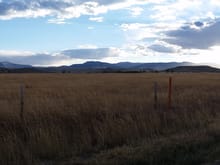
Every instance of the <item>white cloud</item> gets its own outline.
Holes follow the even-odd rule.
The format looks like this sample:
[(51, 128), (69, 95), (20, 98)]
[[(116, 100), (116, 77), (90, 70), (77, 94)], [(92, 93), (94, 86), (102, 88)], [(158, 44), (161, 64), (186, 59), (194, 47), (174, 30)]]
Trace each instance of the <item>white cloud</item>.
[(28, 64), (38, 66), (44, 66), (61, 65), (79, 62), (91, 60), (101, 60), (110, 57), (116, 57), (120, 54), (120, 49), (112, 47), (108, 48), (97, 48), (96, 46), (92, 45), (81, 45), (79, 49), (70, 49), (52, 53), (37, 53), (26, 51), (5, 50), (0, 50), (0, 61), (7, 61), (15, 63), (24, 64)]
[(158, 38), (159, 36), (159, 35), (155, 29), (153, 28), (151, 28), (151, 26), (147, 24), (137, 23), (133, 23), (129, 24), (123, 24), (120, 26), (121, 28), (124, 32), (127, 42), (135, 42), (140, 41), (146, 38)]
[(102, 17), (90, 17), (89, 19), (90, 21), (99, 22), (103, 22), (104, 18)]
[[(139, 60), (151, 58), (155, 60), (154, 56), (166, 58), (164, 57), (175, 57), (180, 60), (191, 55), (201, 55), (205, 60), (205, 53), (215, 52), (216, 55), (220, 48), (213, 48), (213, 46), (220, 45), (220, 23), (218, 23), (220, 2), (219, 0), (212, 0), (208, 1), (204, 0), (143, 0), (99, 0), (93, 1), (75, 0), (23, 0), (4, 0), (0, 2), (0, 19), (26, 18), (49, 17), (48, 23), (60, 24), (64, 24), (68, 23), (69, 19), (78, 18), (84, 15), (91, 21), (99, 22), (103, 22), (105, 13), (112, 11), (124, 9), (118, 13), (126, 11), (126, 15), (129, 11), (130, 14), (123, 24), (120, 17), (118, 22), (113, 22), (113, 24), (117, 24), (123, 33), (126, 39), (125, 45), (120, 48), (99, 48), (94, 45), (82, 45), (75, 49), (71, 49), (54, 53), (37, 53), (21, 51), (8, 51), (0, 50), (0, 59), (7, 59), (21, 62), (22, 60), (31, 64), (38, 65), (46, 65), (61, 64), (90, 59), (101, 60)], [(87, 28), (98, 32), (98, 28), (94, 29), (93, 25), (90, 21)], [(142, 16), (143, 13), (147, 15)], [(138, 19), (141, 14), (140, 20)], [(182, 55), (183, 57), (178, 57)], [(212, 57), (217, 57), (217, 55)]]
[(35, 1), (18, 1), (4, 2), (0, 2), (0, 19), (6, 20), (16, 18), (30, 18), (30, 17), (34, 18), (39, 17), (51, 16), (55, 17), (51, 20), (59, 19), (57, 20), (63, 21), (66, 19), (74, 18), (78, 18), (82, 15), (97, 15), (101, 13), (106, 13), (108, 9), (104, 6), (96, 2), (84, 2), (76, 4), (74, 2), (70, 1), (51, 1), (53, 0), (43, 1), (37, 0)]
[(218, 0), (210, 0), (210, 3), (215, 6), (220, 6), (220, 1)]
[(62, 19), (50, 19), (49, 18), (48, 23), (53, 24), (59, 24), (57, 25), (65, 24), (69, 24), (67, 22)]
[(144, 10), (143, 8), (139, 7), (132, 7), (134, 8), (130, 8), (131, 14), (133, 17), (137, 17), (137, 16), (141, 15)]
[(158, 1), (152, 0), (129, 0), (119, 1), (121, 0), (117, 1), (119, 0), (115, 1), (117, 3), (113, 3), (107, 6), (108, 10), (113, 10), (126, 9), (130, 8), (132, 6), (144, 5), (149, 4), (159, 4), (167, 0), (156, 0)]
[[(55, 17), (51, 19), (50, 23), (63, 23), (65, 19), (77, 18), (83, 15), (96, 16), (100, 14), (106, 13), (111, 10), (116, 10), (128, 8), (134, 5), (143, 5), (151, 2), (150, 1), (144, 0), (135, 0), (137, 1), (129, 0), (115, 0), (109, 1), (105, 0), (87, 1), (80, 0), (76, 1), (68, 0), (50, 0), (44, 1), (38, 0), (32, 1), (34, 0), (29, 0), (19, 1), (14, 0), (10, 1), (0, 1), (0, 19), (6, 20), (16, 18), (28, 18), (33, 17), (31, 18), (50, 16)], [(132, 9), (135, 16), (141, 13), (141, 9), (136, 7)], [(57, 19), (60, 21), (55, 21)]]
[(79, 44), (78, 49), (95, 49), (99, 48), (95, 45), (90, 44), (86, 44), (84, 45), (80, 45)]
[(6, 56), (10, 57), (10, 56), (14, 57), (19, 56), (29, 56), (34, 55), (34, 53), (30, 51), (23, 51), (9, 50), (0, 50), (0, 56)]
[(47, 54), (41, 53), (35, 53), (37, 54), (27, 55), (25, 56), (21, 54), (15, 54), (1, 55), (0, 57), (0, 61), (7, 61), (19, 64), (37, 65), (38, 66), (46, 66), (55, 65), (58, 61), (59, 63), (65, 60), (68, 60), (69, 58), (68, 56), (58, 55)]
[(150, 49), (148, 44), (128, 44), (124, 45), (120, 48), (111, 47), (109, 48), (98, 48), (94, 46), (90, 45), (82, 45), (82, 48), (74, 49), (70, 49), (58, 52), (52, 53), (35, 53), (27, 51), (10, 51), (0, 50), (0, 61), (7, 61), (20, 64), (27, 64), (37, 66), (52, 66), (69, 65), (78, 63), (82, 63), (91, 60), (97, 60), (105, 62), (119, 62), (123, 61), (140, 62), (163, 62), (176, 61), (178, 62), (185, 61), (209, 63), (220, 63), (220, 59), (219, 54), (220, 47), (218, 46), (212, 47), (207, 50), (193, 49), (179, 49), (178, 47), (157, 41), (154, 45), (155, 45), (154, 50)]
[(53, 12), (53, 11), (46, 9), (40, 9), (32, 10), (30, 9), (22, 11), (18, 11), (11, 9), (7, 11), (7, 14), (1, 15), (0, 13), (0, 19), (3, 20), (9, 20), (15, 18), (32, 18), (43, 17), (48, 16), (54, 13)]
[(219, 13), (219, 7), (220, 3), (219, 0), (213, 0), (209, 1), (203, 0), (181, 0), (171, 1), (167, 0), (160, 4), (155, 4), (152, 10), (151, 18), (156, 21), (167, 22), (168, 22), (172, 23), (173, 21), (180, 20), (187, 22), (195, 21), (196, 20), (203, 19), (207, 18), (207, 15), (213, 17), (212, 13)]
[(62, 55), (70, 57), (68, 58), (83, 59), (90, 59), (97, 60), (102, 59), (108, 57), (117, 56), (117, 49), (115, 48), (89, 48), (85, 49), (86, 48), (82, 49), (73, 49), (65, 50), (59, 53)]
[(182, 23), (183, 22), (176, 22), (172, 24), (166, 23), (153, 23), (149, 24), (137, 23), (124, 24), (120, 25), (121, 28), (124, 32), (127, 39), (127, 42), (141, 41), (143, 40), (147, 41), (148, 40), (152, 41), (157, 40), (164, 37), (164, 31), (173, 30), (177, 29), (177, 28), (181, 27)]
[(93, 30), (95, 28), (93, 26), (89, 26), (88, 29), (89, 30)]
[(187, 15), (190, 18), (189, 16), (191, 16), (192, 12), (196, 12), (196, 11), (200, 10), (201, 4), (202, 6), (202, 1), (200, 0), (178, 0), (174, 2), (170, 1), (166, 1), (165, 3), (157, 5), (153, 7), (154, 14), (150, 15), (152, 19), (156, 19), (158, 21), (174, 21), (180, 18), (180, 17), (184, 17), (184, 20)]
[(148, 27), (148, 25), (147, 24), (137, 23), (132, 23), (130, 24), (122, 24), (121, 27), (123, 31), (134, 30), (138, 30), (139, 29)]

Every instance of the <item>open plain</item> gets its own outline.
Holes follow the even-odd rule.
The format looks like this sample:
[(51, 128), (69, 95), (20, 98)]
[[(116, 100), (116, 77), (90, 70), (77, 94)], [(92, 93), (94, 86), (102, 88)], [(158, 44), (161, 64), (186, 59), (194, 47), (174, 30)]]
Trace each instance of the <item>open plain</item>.
[[(47, 165), (52, 164), (63, 164), (67, 165), (76, 164), (130, 164), (191, 165), (210, 163), (220, 159), (220, 74), (208, 73), (201, 74), (197, 73), (146, 73), (130, 74), (125, 74), (0, 74), (0, 164), (4, 165), (25, 164)], [(168, 78), (172, 76), (172, 107), (168, 109)], [(157, 105), (155, 109), (155, 93), (154, 85), (157, 81)]]

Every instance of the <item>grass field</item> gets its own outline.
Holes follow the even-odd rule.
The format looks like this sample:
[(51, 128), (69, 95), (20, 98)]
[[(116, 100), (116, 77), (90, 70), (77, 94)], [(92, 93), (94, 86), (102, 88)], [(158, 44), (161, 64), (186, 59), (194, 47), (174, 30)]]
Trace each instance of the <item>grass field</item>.
[[(177, 74), (159, 73), (145, 73), (141, 74), (0, 74), (0, 164), (5, 165), (19, 165), (32, 164), (41, 165), (60, 164), (64, 165), (79, 164), (121, 164), (125, 165), (129, 164), (172, 165), (192, 165), (209, 163), (220, 160), (220, 74), (213, 74), (209, 73), (197, 74), (181, 73)], [(167, 109), (168, 97), (168, 81), (170, 75), (173, 79), (172, 109)], [(24, 85), (24, 119), (20, 119), (20, 86)], [(154, 82), (158, 82), (158, 108), (154, 110)]]

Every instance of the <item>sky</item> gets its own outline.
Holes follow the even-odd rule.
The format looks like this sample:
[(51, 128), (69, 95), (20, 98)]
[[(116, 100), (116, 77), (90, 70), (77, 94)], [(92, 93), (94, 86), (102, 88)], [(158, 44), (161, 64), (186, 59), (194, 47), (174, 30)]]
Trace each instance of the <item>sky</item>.
[(68, 65), (90, 61), (100, 61), (113, 63), (122, 62), (181, 62), (186, 61), (196, 63), (205, 63), (220, 67), (220, 0), (119, 0), (15, 0), (0, 0), (0, 61), (6, 61), (21, 64), (27, 64), (37, 66), (53, 66)]

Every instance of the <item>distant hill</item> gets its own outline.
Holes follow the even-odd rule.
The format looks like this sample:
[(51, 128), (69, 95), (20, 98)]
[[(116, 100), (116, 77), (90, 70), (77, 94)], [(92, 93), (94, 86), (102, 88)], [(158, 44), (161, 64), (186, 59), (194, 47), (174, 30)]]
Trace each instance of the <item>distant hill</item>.
[(185, 62), (177, 63), (179, 62), (171, 62), (167, 63), (144, 63), (134, 67), (137, 69), (149, 69), (159, 71), (165, 70), (167, 69), (176, 67), (181, 66), (190, 66), (194, 65), (193, 63)]
[(133, 68), (137, 67), (142, 64), (144, 63), (139, 63), (125, 62), (120, 62), (112, 65), (116, 66), (114, 67), (125, 68)]
[(75, 64), (70, 66), (71, 68), (80, 69), (104, 69), (113, 67), (113, 64), (107, 63), (96, 61), (88, 61), (90, 62), (86, 62), (82, 64)]
[(8, 62), (0, 62), (0, 68), (14, 69), (27, 68), (32, 68), (32, 66), (30, 65), (26, 65), (16, 64)]
[(77, 64), (69, 66), (73, 69), (78, 70), (86, 70), (95, 71), (99, 70), (108, 71), (106, 70), (119, 71), (160, 71), (171, 68), (179, 66), (188, 66), (193, 65), (193, 63), (185, 62), (179, 63), (175, 62), (165, 63), (140, 63), (122, 62), (114, 64), (107, 63), (95, 61), (90, 61), (92, 62), (88, 62), (81, 64)]
[(195, 64), (187, 62), (183, 62), (179, 63), (178, 62), (160, 63), (135, 63), (127, 62), (113, 63), (115, 64), (110, 63), (95, 61), (89, 61), (82, 64), (76, 64), (68, 66), (50, 67), (35, 67), (28, 65), (24, 65), (16, 64), (8, 62), (0, 62), (0, 73), (130, 73), (151, 72), (158, 72), (162, 71), (171, 72), (219, 72), (219, 69), (208, 66), (195, 66)]
[(202, 66), (180, 66), (173, 68), (168, 69), (165, 71), (172, 72), (216, 72), (220, 73), (220, 69), (219, 69), (212, 67), (204, 65)]

